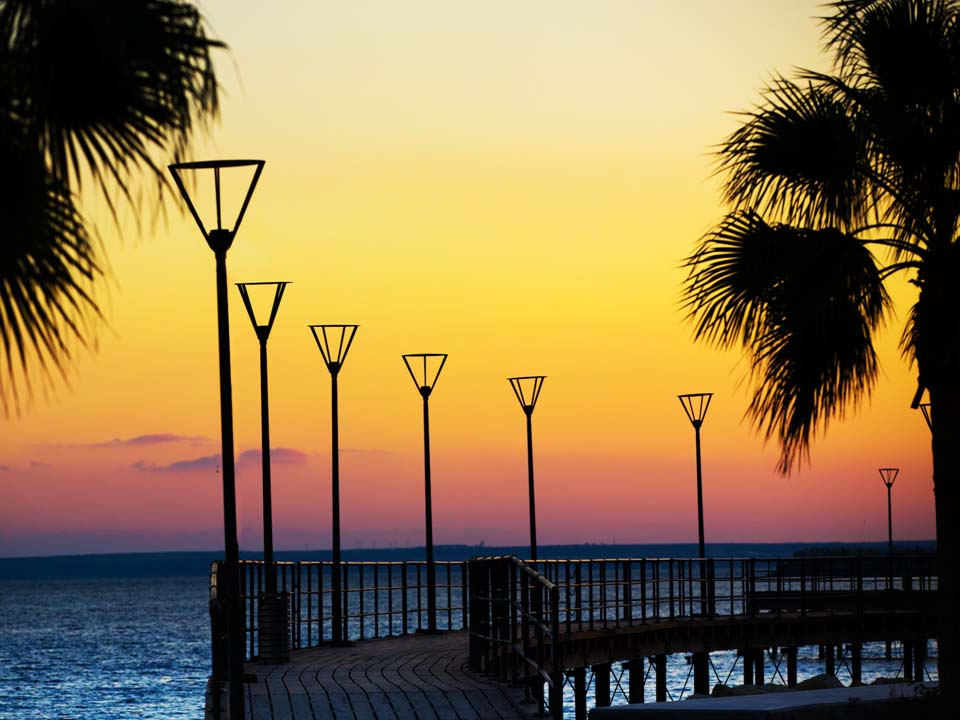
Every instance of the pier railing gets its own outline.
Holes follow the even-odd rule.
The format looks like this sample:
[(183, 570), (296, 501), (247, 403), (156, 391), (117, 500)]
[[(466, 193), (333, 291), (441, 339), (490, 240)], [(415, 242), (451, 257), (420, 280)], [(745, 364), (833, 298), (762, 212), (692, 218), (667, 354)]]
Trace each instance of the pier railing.
[[(561, 688), (564, 669), (561, 640), (584, 631), (606, 630), (666, 621), (707, 621), (720, 617), (751, 619), (787, 614), (856, 615), (880, 611), (906, 610), (932, 613), (937, 581), (934, 558), (928, 556), (752, 559), (595, 559), (522, 561), (512, 556), (470, 560), (470, 667), (516, 682), (522, 680), (530, 692), (542, 698), (534, 685), (545, 681), (552, 689)], [(559, 690), (550, 694), (550, 715), (562, 718)]]
[(857, 607), (857, 599), (868, 597), (871, 609), (893, 608), (904, 600), (903, 592), (935, 590), (938, 584), (933, 556), (861, 557), (725, 558), (640, 559), (634, 558), (600, 559), (567, 559), (528, 561), (528, 565), (560, 588), (559, 614), (564, 631), (604, 629), (664, 620), (790, 612), (846, 612)]
[[(528, 696), (535, 687), (548, 687), (550, 715), (562, 717), (563, 660), (558, 651), (560, 636), (560, 588), (541, 574), (532, 566), (513, 556), (475, 558), (470, 561), (470, 662), (472, 670), (496, 675), (503, 681), (522, 682)], [(533, 693), (541, 704), (542, 713), (543, 691)]]
[[(427, 628), (427, 569), (425, 561), (387, 561), (383, 562), (341, 562), (341, 580), (343, 637), (352, 640), (401, 635)], [(332, 639), (333, 608), (332, 562), (276, 562), (278, 591), (287, 593), (290, 605), (290, 647), (294, 649), (318, 646)], [(467, 628), (467, 563), (463, 561), (436, 561), (437, 627), (443, 630)], [(258, 610), (259, 598), (265, 590), (266, 570), (263, 561), (245, 560), (240, 563), (241, 597), (245, 621), (247, 656), (251, 658), (258, 656), (259, 627)]]
[[(518, 664), (516, 672), (547, 678), (555, 671), (550, 648), (558, 635), (669, 620), (792, 613), (844, 613), (931, 605), (937, 581), (933, 556), (743, 559), (648, 559), (630, 558), (521, 561), (512, 557), (437, 562), (437, 627), (452, 630), (468, 628), (484, 642), (470, 645), (472, 662), (476, 651), (500, 653), (506, 639), (503, 617), (513, 617), (517, 637), (509, 636), (511, 651), (529, 670)], [(352, 640), (405, 634), (427, 628), (427, 570), (425, 561), (347, 562), (341, 566), (344, 637)], [(278, 589), (287, 594), (290, 613), (290, 648), (315, 647), (332, 639), (332, 562), (277, 562)], [(265, 587), (265, 567), (262, 561), (241, 561), (240, 569), (247, 658), (257, 657), (259, 633), (258, 604)], [(214, 677), (222, 677), (227, 628), (222, 610), (226, 601), (217, 581), (223, 563), (217, 562), (211, 572), (210, 604)], [(503, 671), (493, 658), (475, 662)], [(484, 578), (482, 586), (475, 586), (476, 578)]]

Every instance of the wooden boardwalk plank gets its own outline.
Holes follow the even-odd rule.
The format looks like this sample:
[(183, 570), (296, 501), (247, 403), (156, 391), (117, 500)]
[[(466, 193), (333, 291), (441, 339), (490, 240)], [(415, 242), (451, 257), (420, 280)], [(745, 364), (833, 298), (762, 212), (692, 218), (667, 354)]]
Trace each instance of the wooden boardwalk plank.
[(256, 675), (257, 681), (246, 684), (247, 714), (249, 720), (432, 720), (510, 720), (533, 717), (535, 706), (521, 707), (522, 689), (503, 686), (490, 678), (472, 673), (467, 669), (468, 635), (462, 632), (448, 632), (441, 635), (412, 635), (359, 642), (344, 648), (323, 647), (294, 651), (288, 664), (280, 665), (247, 664), (247, 672)]

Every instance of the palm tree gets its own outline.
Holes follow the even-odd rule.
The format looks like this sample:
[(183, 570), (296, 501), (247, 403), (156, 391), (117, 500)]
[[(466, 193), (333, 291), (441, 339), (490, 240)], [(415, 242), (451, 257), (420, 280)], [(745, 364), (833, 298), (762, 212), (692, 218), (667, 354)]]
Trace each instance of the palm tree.
[(779, 75), (767, 86), (757, 107), (745, 113), (742, 125), (719, 147), (718, 159), (730, 212), (700, 243), (688, 262), (683, 296), (698, 338), (722, 347), (741, 346), (750, 360), (753, 395), (746, 414), (761, 434), (780, 443), (779, 469), (786, 474), (809, 454), (810, 438), (867, 396), (879, 373), (872, 337), (885, 320), (890, 303), (883, 284), (894, 274), (906, 273), (919, 292), (903, 331), (902, 350), (918, 372), (917, 404), (926, 389), (934, 416), (932, 441), (940, 588), (939, 668), (944, 687), (960, 684), (958, 621), (952, 612), (960, 587), (956, 562), (960, 508), (960, 165), (960, 4), (955, 0), (844, 0), (830, 4), (830, 15), (823, 20), (825, 48), (833, 57), (832, 73), (800, 71), (791, 79)]
[(217, 116), (217, 86), (209, 51), (223, 44), (207, 37), (197, 8), (181, 0), (0, 0), (0, 333), (0, 406), (5, 414), (20, 408), (37, 377), (45, 384), (66, 371), (76, 346), (88, 344), (100, 316), (94, 289), (104, 273), (101, 246), (77, 199), (83, 183), (92, 183), (118, 223), (117, 201), (140, 207), (139, 179), (145, 174), (161, 200), (166, 190), (165, 159), (182, 157), (195, 127)]

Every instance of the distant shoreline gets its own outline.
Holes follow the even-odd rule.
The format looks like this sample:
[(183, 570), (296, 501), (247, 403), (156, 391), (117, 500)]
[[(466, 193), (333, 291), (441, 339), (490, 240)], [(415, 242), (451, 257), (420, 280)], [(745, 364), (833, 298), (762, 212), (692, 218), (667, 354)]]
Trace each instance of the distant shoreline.
[[(222, 558), (222, 551), (191, 551), (43, 556), (0, 558), (0, 581), (150, 577), (196, 577), (208, 575), (211, 562)], [(719, 558), (762, 557), (883, 555), (887, 552), (887, 542), (844, 543), (840, 542), (796, 542), (792, 543), (707, 543), (707, 556)], [(540, 545), (540, 558), (602, 558), (606, 557), (667, 558), (696, 557), (697, 543), (598, 544)], [(526, 556), (527, 546), (439, 545), (434, 548), (436, 560), (459, 561), (478, 556), (515, 554), (520, 557)], [(343, 561), (413, 561), (425, 558), (423, 546), (402, 548), (357, 548), (343, 550)], [(276, 552), (279, 561), (307, 561), (330, 560), (330, 549)], [(907, 554), (934, 553), (937, 547), (934, 540), (907, 540), (894, 543), (894, 552)], [(260, 559), (260, 552), (240, 552), (243, 559)]]

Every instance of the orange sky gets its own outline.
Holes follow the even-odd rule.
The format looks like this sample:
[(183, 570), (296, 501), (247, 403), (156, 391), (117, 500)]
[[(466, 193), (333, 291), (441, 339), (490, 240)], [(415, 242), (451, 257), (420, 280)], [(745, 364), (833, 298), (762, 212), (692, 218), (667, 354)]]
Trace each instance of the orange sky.
[[(776, 447), (765, 446), (741, 419), (749, 399), (740, 355), (695, 345), (678, 305), (682, 259), (723, 212), (709, 150), (737, 125), (733, 111), (752, 106), (765, 79), (798, 65), (823, 69), (815, 2), (752, 0), (449, 3), (438, 1), (276, 4), (220, 0), (201, 4), (214, 33), (233, 48), (217, 57), (224, 96), (222, 119), (198, 145), (194, 157), (260, 157), (268, 163), (229, 259), (230, 281), (291, 280), (270, 344), (273, 445), (276, 534), (279, 548), (329, 547), (329, 381), (307, 323), (360, 323), (340, 384), (344, 544), (350, 546), (419, 544), (423, 536), (420, 401), (399, 356), (405, 352), (448, 352), (449, 359), (431, 404), (436, 542), (525, 543), (527, 536), (524, 418), (505, 379), (512, 374), (548, 375), (534, 419), (540, 543), (696, 541), (693, 432), (675, 397), (678, 392), (715, 392), (703, 432), (706, 541), (885, 540), (885, 495), (877, 467), (902, 467), (894, 492), (894, 527), (899, 539), (934, 536), (929, 432), (909, 404), (916, 383), (896, 345), (913, 294), (904, 280), (892, 288), (898, 313), (878, 343), (884, 374), (869, 404), (817, 440), (809, 466), (787, 478), (775, 475)], [(169, 211), (166, 221), (124, 224), (123, 237), (102, 220), (113, 275), (102, 294), (108, 325), (98, 333), (99, 351), (80, 354), (70, 384), (5, 423), (0, 449), (0, 555), (219, 547), (222, 542), (218, 417), (213, 257), (188, 218)], [(259, 414), (256, 340), (236, 294), (231, 301), (239, 497), (241, 547), (259, 549)]]

